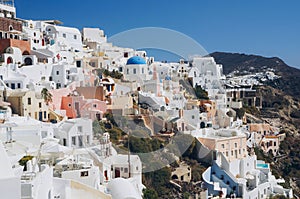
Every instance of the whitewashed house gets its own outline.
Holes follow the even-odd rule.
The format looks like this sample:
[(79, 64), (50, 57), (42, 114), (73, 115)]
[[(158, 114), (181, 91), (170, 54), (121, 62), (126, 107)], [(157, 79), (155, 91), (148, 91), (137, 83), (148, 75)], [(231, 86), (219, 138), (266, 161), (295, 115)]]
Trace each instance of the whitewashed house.
[(65, 121), (61, 122), (54, 130), (54, 136), (60, 140), (60, 144), (64, 146), (79, 148), (85, 147), (91, 145), (92, 143), (93, 136), (92, 125), (92, 120), (88, 119), (80, 118), (75, 118), (77, 119), (72, 119)]

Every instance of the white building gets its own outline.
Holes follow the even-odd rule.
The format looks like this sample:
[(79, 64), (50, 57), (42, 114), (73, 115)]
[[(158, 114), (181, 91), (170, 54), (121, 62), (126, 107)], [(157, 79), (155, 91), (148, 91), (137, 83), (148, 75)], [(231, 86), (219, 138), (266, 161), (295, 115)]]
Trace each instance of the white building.
[(152, 75), (149, 75), (149, 68), (147, 64), (146, 63), (145, 57), (135, 56), (128, 59), (127, 63), (122, 70), (124, 76), (124, 80), (131, 81), (131, 82), (136, 81), (141, 83), (142, 81), (151, 79)]
[(83, 118), (75, 118), (77, 119), (72, 119), (65, 121), (61, 122), (54, 131), (54, 133), (55, 137), (59, 139), (61, 145), (71, 147), (80, 148), (88, 146), (92, 144), (93, 135), (92, 126), (92, 120)]

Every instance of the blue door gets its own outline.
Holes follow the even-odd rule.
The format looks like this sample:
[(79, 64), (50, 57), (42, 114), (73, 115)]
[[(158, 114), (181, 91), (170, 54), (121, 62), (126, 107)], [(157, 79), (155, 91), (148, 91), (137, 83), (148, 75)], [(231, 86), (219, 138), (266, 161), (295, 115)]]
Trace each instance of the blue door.
[(39, 121), (42, 121), (43, 120), (43, 116), (42, 118), (43, 115), (43, 112), (39, 112)]

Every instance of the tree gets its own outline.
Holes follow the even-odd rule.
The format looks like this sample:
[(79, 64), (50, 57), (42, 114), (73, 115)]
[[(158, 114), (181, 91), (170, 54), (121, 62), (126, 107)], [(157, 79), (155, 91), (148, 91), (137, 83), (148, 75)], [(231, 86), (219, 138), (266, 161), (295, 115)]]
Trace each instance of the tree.
[(44, 102), (48, 105), (51, 101), (52, 103), (52, 95), (48, 90), (47, 88), (43, 88), (41, 92), (42, 97), (44, 100)]
[(198, 99), (202, 99), (207, 100), (209, 99), (207, 91), (204, 90), (204, 88), (203, 90), (201, 86), (197, 85), (196, 85), (194, 89), (196, 96)]
[(150, 189), (146, 188), (148, 189), (143, 189), (143, 198), (146, 199), (157, 199), (159, 198), (157, 193), (154, 189), (148, 188)]

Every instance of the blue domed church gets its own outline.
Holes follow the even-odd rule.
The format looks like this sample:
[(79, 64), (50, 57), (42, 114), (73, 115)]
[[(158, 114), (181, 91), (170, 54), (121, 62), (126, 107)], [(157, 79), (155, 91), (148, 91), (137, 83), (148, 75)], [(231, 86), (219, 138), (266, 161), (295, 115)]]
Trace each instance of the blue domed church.
[(133, 56), (127, 60), (127, 62), (124, 68), (123, 74), (124, 76), (124, 80), (131, 81), (137, 81), (139, 82), (144, 80), (148, 80), (152, 77), (149, 74), (149, 68), (146, 62), (145, 58), (138, 56)]

